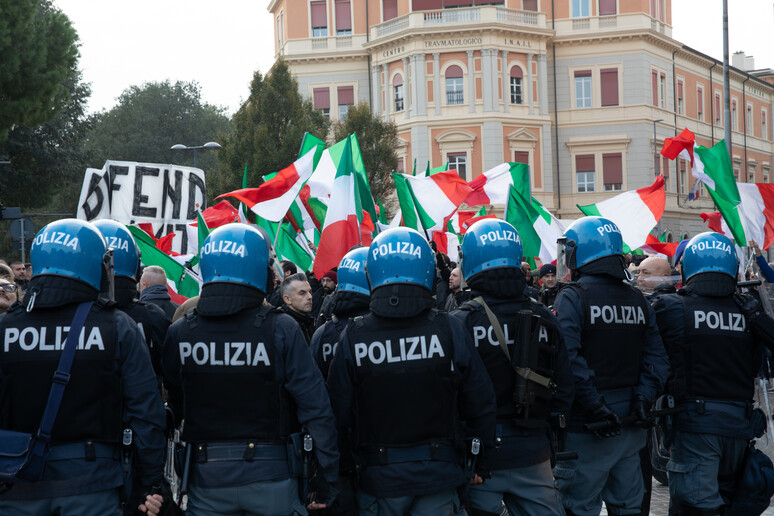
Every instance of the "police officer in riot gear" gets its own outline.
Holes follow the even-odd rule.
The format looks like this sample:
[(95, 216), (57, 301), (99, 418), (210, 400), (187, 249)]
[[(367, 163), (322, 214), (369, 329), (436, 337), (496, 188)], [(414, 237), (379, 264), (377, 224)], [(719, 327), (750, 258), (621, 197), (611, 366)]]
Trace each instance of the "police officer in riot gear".
[[(348, 252), (342, 259), (337, 270), (338, 280), (335, 302), (332, 306), (332, 318), (317, 329), (311, 340), (310, 349), (314, 358), (324, 377), (327, 378), (331, 362), (338, 346), (339, 337), (352, 318), (366, 315), (369, 311), (370, 289), (365, 270), (368, 247), (359, 247)], [(342, 454), (340, 465), (340, 482), (336, 485), (339, 492), (335, 503), (324, 513), (329, 516), (357, 515), (357, 507), (353, 484), (355, 465), (350, 454)], [(339, 439), (341, 448), (346, 448), (346, 435), (340, 435)]]
[[(579, 459), (558, 463), (554, 471), (567, 514), (583, 516), (599, 514), (603, 500), (610, 515), (639, 515), (644, 491), (638, 454), (645, 442), (648, 411), (657, 394), (662, 392), (668, 371), (668, 363), (652, 309), (641, 293), (624, 282), (628, 278), (623, 255), (621, 232), (614, 223), (602, 217), (583, 217), (570, 226), (559, 241), (558, 276), (563, 280), (569, 275), (572, 281), (559, 292), (554, 307), (564, 338), (575, 381), (575, 398), (568, 426), (565, 449), (579, 452)], [(628, 415), (638, 424), (623, 426), (620, 419)]]
[(350, 251), (343, 257), (337, 270), (338, 282), (336, 298), (332, 310), (333, 317), (316, 330), (311, 340), (310, 347), (313, 356), (325, 379), (327, 379), (329, 369), (340, 336), (347, 324), (352, 318), (365, 315), (369, 312), (370, 290), (365, 270), (368, 248), (362, 247)]
[(564, 515), (560, 494), (555, 486), (551, 468), (552, 426), (561, 427), (572, 403), (573, 379), (563, 342), (554, 315), (544, 306), (530, 299), (523, 290), (526, 282), (521, 266), (522, 242), (513, 226), (503, 220), (487, 219), (475, 223), (466, 233), (462, 245), (462, 273), (472, 292), (472, 299), (451, 314), (462, 321), (486, 367), (495, 389), (497, 400), (497, 420), (496, 447), (484, 450), (480, 459), (482, 469), (491, 471), (491, 479), (471, 489), (470, 502), (472, 516), (500, 515), (503, 500), (510, 514), (538, 516)]
[(762, 311), (759, 301), (747, 294), (735, 294), (738, 263), (733, 243), (722, 234), (706, 232), (691, 239), (684, 248), (681, 271), (684, 287), (678, 293), (658, 296), (654, 302), (659, 329), (670, 358), (671, 368), (667, 392), (674, 396), (678, 407), (683, 407), (687, 410), (674, 416), (674, 432), (667, 469), (671, 499), (670, 513), (685, 516), (722, 514), (724, 506), (732, 502), (747, 443), (753, 437), (755, 420), (753, 408), (754, 382), (762, 360), (763, 344), (772, 349), (774, 342), (774, 321)]
[[(34, 238), (30, 259), (36, 272), (24, 302), (13, 307), (0, 320), (0, 332), (4, 337), (4, 352), (0, 354), (0, 428), (36, 434), (46, 404), (65, 338), (77, 308), (83, 303), (94, 302), (86, 318), (51, 436), (43, 480), (15, 484), (0, 495), (0, 514), (46, 516), (55, 514), (63, 516), (87, 514), (120, 515), (120, 491), (123, 481), (120, 453), (123, 429), (131, 429), (137, 455), (137, 477), (147, 494), (161, 485), (165, 443), (163, 432), (164, 408), (155, 381), (148, 350), (136, 325), (127, 315), (98, 301), (103, 256), (107, 246), (100, 232), (91, 224), (77, 219), (63, 219), (47, 225)], [(158, 512), (159, 495), (148, 497), (144, 495), (127, 502), (143, 511)]]
[(215, 229), (204, 241), (200, 254), (200, 265), (204, 283), (197, 307), (171, 326), (163, 347), (162, 360), (165, 382), (178, 400), (182, 391), (184, 423), (181, 439), (192, 446), (188, 491), (188, 509), (192, 516), (204, 514), (242, 514), (285, 515), (305, 512), (299, 494), (298, 463), (289, 459), (287, 442), (305, 426), (314, 441), (313, 448), (322, 482), (318, 489), (318, 507), (333, 501), (334, 491), (326, 488), (336, 482), (338, 471), (338, 457), (334, 421), (324, 383), (298, 326), (293, 320), (264, 302), (268, 281), (272, 280), (267, 242), (259, 231), (247, 225), (234, 223)]
[[(124, 225), (109, 219), (102, 219), (94, 222), (94, 226), (101, 232), (109, 248), (113, 249), (114, 285), (113, 291), (115, 306), (131, 317), (139, 327), (145, 338), (157, 378), (161, 379), (160, 362), (160, 349), (171, 321), (160, 307), (137, 300), (137, 275), (140, 265), (140, 253), (132, 235)], [(107, 275), (103, 273), (101, 294), (105, 297), (109, 296)]]
[[(424, 515), (455, 514), (460, 508), (456, 488), (471, 480), (462, 467), (462, 438), (477, 438), (484, 448), (493, 441), (495, 421), (494, 392), (484, 367), (459, 321), (433, 309), (433, 283), (435, 279), (435, 262), (429, 243), (417, 232), (407, 228), (394, 228), (378, 234), (369, 248), (366, 269), (371, 288), (370, 315), (353, 320), (341, 336), (328, 378), (328, 386), (340, 434), (352, 433), (351, 447), (360, 463), (358, 501), (361, 511), (377, 511), (381, 515)], [(462, 419), (465, 423), (465, 435), (460, 435)]]

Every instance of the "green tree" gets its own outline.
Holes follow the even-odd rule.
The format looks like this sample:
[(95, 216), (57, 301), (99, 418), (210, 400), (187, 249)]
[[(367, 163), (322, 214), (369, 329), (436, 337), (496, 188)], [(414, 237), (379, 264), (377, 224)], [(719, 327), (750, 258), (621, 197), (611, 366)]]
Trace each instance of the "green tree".
[(77, 64), (79, 54), (77, 46), (78, 37), (67, 16), (53, 6), (50, 0), (0, 0), (0, 84), (0, 140), (4, 140), (9, 131), (17, 125), (32, 127), (50, 120), (68, 101), (70, 93), (66, 83)]
[(346, 119), (335, 123), (333, 127), (334, 141), (339, 141), (345, 138), (350, 134), (355, 133), (359, 142), (364, 164), (373, 196), (384, 200), (395, 192), (391, 173), (397, 168), (398, 160), (395, 150), (398, 145), (397, 129), (394, 122), (386, 122), (378, 117), (374, 117), (368, 104), (364, 103), (350, 107)]
[[(193, 153), (189, 151), (173, 151), (169, 148), (176, 144), (198, 146), (210, 141), (219, 141), (229, 132), (230, 124), (224, 108), (202, 103), (200, 85), (195, 82), (174, 82), (166, 81), (146, 83), (129, 87), (119, 96), (117, 105), (111, 109), (97, 115), (93, 129), (89, 132), (86, 149), (93, 160), (89, 165), (99, 169), (106, 160), (120, 160), (157, 163), (172, 163), (193, 166)], [(197, 151), (197, 166), (209, 174), (217, 165), (219, 159), (214, 151)]]
[(296, 160), (305, 131), (325, 139), (329, 123), (319, 110), (315, 110), (311, 102), (302, 98), (298, 91), (298, 84), (291, 75), (288, 66), (283, 60), (278, 60), (264, 78), (260, 72), (255, 73), (251, 84), (249, 97), (234, 116), (232, 133), (224, 142), (220, 157), (222, 165), (209, 191), (221, 193), (241, 188), (244, 166), (248, 166), (248, 185), (253, 186), (260, 184), (263, 175), (286, 168)]
[[(89, 85), (81, 81), (81, 74), (77, 70), (72, 72), (66, 84), (69, 94), (69, 101), (53, 119), (40, 126), (32, 128), (17, 126), (10, 131), (6, 140), (0, 143), (0, 154), (10, 161), (9, 165), (0, 167), (0, 202), (8, 206), (21, 206), (23, 215), (28, 216), (33, 212), (69, 214), (74, 217), (84, 173), (88, 160), (83, 150), (83, 139), (93, 120), (85, 114), (85, 105), (91, 93)], [(21, 258), (19, 253), (11, 253), (11, 244), (8, 229), (9, 221), (0, 221), (0, 257)], [(49, 217), (31, 217), (36, 229), (64, 215)]]

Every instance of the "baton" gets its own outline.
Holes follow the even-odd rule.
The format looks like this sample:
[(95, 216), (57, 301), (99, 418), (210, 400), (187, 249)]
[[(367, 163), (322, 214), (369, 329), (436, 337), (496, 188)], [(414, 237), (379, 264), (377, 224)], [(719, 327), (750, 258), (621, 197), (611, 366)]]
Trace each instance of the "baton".
[[(687, 411), (687, 407), (682, 406), (680, 407), (668, 408), (666, 409), (651, 411), (647, 413), (647, 418), (652, 418), (681, 413)], [(611, 423), (608, 421), (605, 420), (584, 424), (584, 430), (588, 432), (593, 432), (606, 429)], [(632, 425), (640, 419), (635, 415), (628, 415), (620, 418), (622, 426)]]

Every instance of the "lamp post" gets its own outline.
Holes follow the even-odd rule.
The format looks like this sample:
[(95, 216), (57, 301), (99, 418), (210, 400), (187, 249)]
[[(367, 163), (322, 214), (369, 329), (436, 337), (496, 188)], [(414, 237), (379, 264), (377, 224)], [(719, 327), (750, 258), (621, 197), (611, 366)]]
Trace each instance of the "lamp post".
[[(657, 119), (653, 121), (653, 135), (654, 143), (653, 141), (654, 151), (654, 176), (658, 176), (658, 151), (656, 137), (657, 139), (656, 130), (656, 124), (665, 120), (663, 119)], [(657, 223), (657, 238), (659, 238), (661, 234), (660, 225), (660, 219)]]
[(216, 142), (208, 142), (203, 145), (197, 146), (188, 146), (181, 144), (176, 144), (171, 147), (170, 150), (175, 150), (184, 151), (193, 150), (193, 166), (196, 167), (197, 165), (197, 150), (218, 150), (222, 148), (222, 146)]

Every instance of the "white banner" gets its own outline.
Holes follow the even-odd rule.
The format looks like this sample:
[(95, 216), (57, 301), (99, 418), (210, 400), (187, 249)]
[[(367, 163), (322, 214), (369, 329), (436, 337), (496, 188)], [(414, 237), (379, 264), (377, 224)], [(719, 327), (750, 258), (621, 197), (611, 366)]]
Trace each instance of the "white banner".
[(197, 210), (205, 208), (206, 189), (204, 172), (197, 168), (172, 165), (114, 161), (106, 161), (102, 170), (87, 168), (77, 209), (77, 218), (89, 221), (105, 218), (110, 218), (125, 224), (151, 223), (157, 238), (174, 231), (172, 250), (182, 254), (190, 254), (195, 243), (189, 249), (186, 225), (196, 219)]

